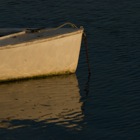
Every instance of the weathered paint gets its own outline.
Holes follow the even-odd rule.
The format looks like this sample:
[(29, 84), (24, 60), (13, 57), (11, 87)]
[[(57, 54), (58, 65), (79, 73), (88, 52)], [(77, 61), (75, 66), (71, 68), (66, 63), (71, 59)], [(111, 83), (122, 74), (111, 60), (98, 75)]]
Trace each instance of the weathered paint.
[(80, 49), (83, 30), (79, 30), (73, 32), (62, 34), (59, 33), (58, 35), (44, 38), (43, 39), (36, 37), (38, 39), (33, 39), (34, 35), (34, 34), (30, 36), (31, 40), (27, 40), (29, 39), (24, 34), (24, 39), (20, 37), (16, 36), (16, 38), (11, 37), (5, 39), (11, 41), (11, 44), (3, 41), (4, 40), (0, 40), (0, 45), (3, 44), (1, 43), (6, 44), (1, 47), (0, 48), (0, 81), (11, 80), (26, 78), (38, 77), (63, 74), (68, 73), (73, 73), (75, 72), (77, 67)]

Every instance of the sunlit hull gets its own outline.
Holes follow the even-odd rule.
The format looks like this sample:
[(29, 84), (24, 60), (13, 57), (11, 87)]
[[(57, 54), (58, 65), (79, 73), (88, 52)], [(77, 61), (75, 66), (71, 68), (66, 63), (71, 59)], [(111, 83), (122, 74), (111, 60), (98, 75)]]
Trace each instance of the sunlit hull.
[(81, 29), (76, 29), (62, 28), (57, 30), (47, 31), (47, 28), (42, 31), (33, 33), (29, 33), (21, 32), (13, 34), (0, 37), (0, 81), (11, 80), (15, 79), (28, 78), (36, 77), (41, 76), (56, 75), (69, 73), (73, 73), (75, 72), (77, 67), (80, 49), (83, 30)]

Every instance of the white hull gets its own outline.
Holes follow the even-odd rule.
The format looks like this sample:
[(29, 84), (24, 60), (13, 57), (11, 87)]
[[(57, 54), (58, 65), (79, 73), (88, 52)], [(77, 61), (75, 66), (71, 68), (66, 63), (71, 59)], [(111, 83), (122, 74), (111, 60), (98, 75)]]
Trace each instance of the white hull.
[(23, 32), (14, 34), (7, 36), (0, 37), (0, 81), (17, 79), (34, 77), (39, 76), (55, 75), (69, 73), (73, 73), (75, 72), (77, 67), (80, 49), (83, 30), (81, 29), (59, 29), (59, 30), (51, 32), (44, 31), (37, 33), (25, 33)]

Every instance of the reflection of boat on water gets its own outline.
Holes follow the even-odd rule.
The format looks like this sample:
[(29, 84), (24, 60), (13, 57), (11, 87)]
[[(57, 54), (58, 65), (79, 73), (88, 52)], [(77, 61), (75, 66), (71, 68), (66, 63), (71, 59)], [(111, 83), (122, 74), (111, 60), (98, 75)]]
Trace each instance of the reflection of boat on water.
[(80, 101), (79, 103), (80, 97), (79, 92), (78, 83), (77, 79), (75, 75), (70, 75), (66, 76), (58, 76), (44, 79), (32, 80), (15, 83), (8, 84), (4, 84), (0, 85), (0, 127), (6, 127), (11, 124), (4, 125), (6, 124), (2, 122), (4, 121), (9, 122), (7, 121), (14, 120), (25, 120), (25, 119), (41, 121), (44, 120), (47, 122), (52, 122), (57, 123), (64, 124), (68, 127), (72, 127), (77, 124), (76, 123), (70, 124), (69, 121), (77, 122), (82, 120), (81, 103)]

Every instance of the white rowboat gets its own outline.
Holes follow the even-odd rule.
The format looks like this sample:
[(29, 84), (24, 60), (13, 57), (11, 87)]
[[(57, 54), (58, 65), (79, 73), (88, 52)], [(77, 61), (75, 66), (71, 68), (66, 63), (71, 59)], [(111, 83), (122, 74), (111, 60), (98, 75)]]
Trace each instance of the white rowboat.
[(57, 29), (28, 30), (24, 30), (22, 31), (18, 29), (0, 29), (0, 81), (11, 80), (36, 77), (41, 76), (56, 75), (70, 73), (74, 73), (76, 70), (78, 62), (81, 43), (83, 31), (83, 29), (75, 28), (59, 28)]

